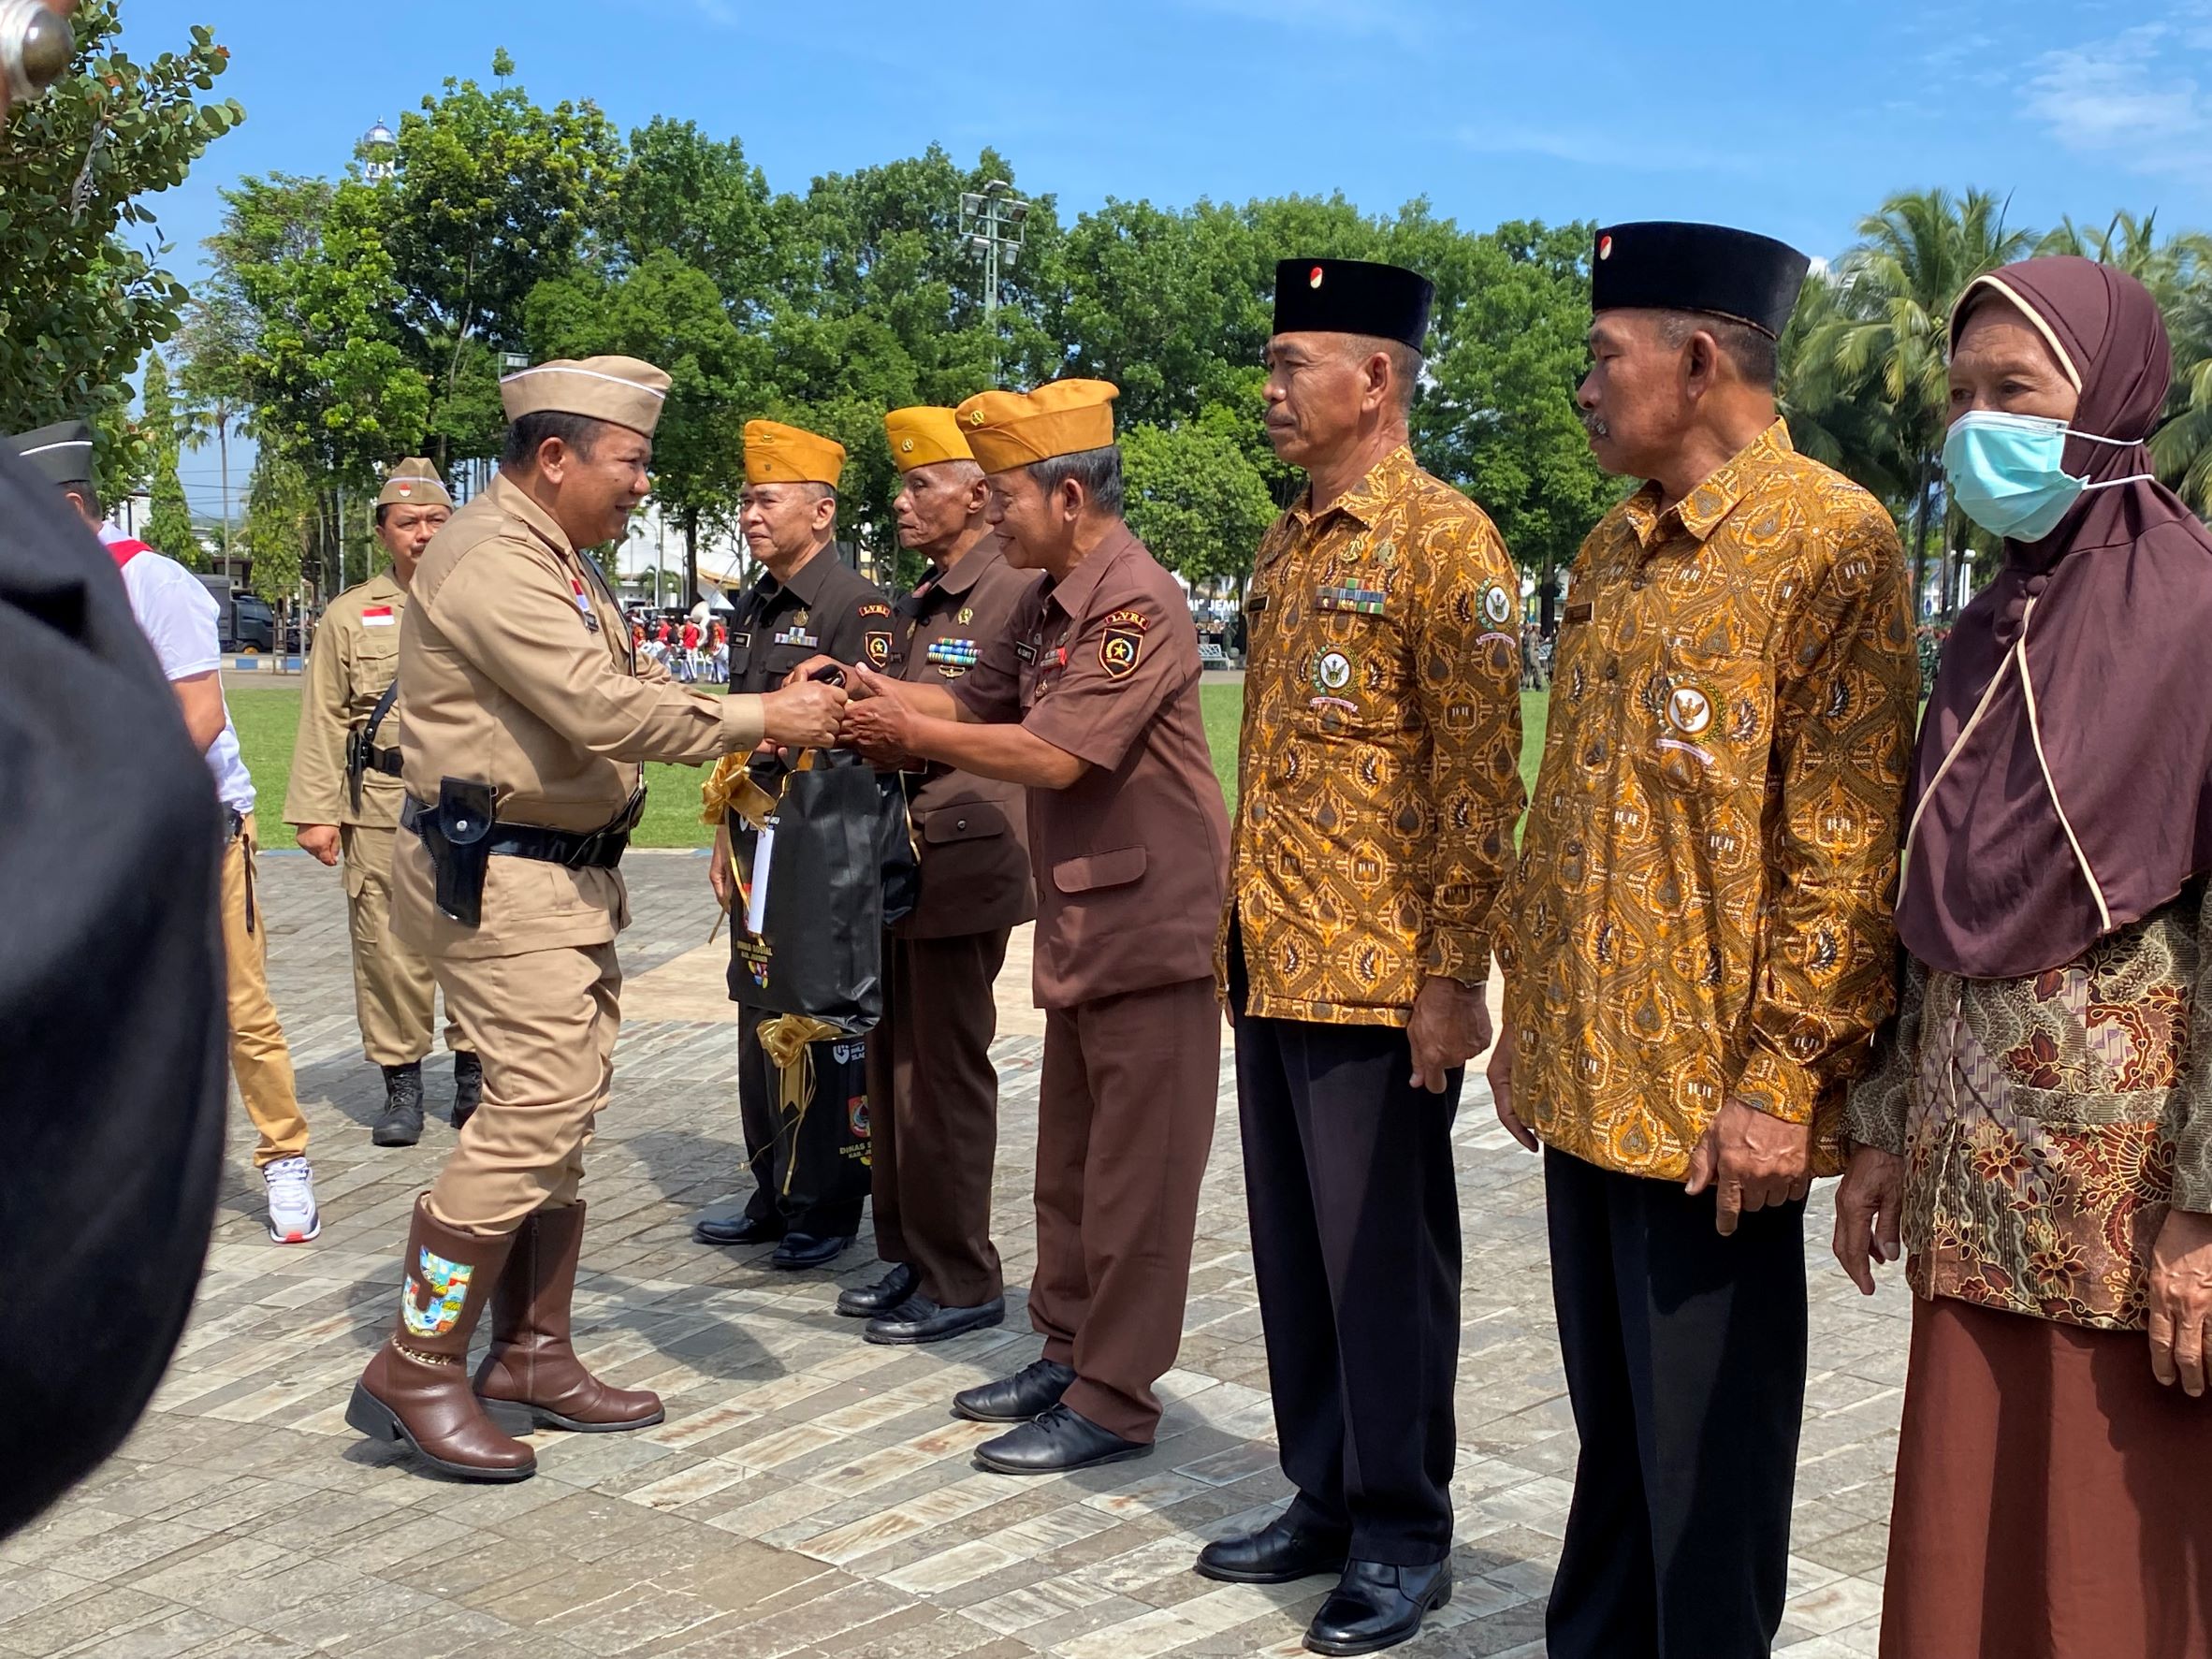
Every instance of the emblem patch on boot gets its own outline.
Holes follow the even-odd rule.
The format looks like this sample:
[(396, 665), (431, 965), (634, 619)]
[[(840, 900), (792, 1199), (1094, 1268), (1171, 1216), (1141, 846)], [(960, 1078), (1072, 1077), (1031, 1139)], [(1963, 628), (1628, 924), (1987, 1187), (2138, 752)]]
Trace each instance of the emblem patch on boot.
[(411, 1334), (426, 1339), (443, 1336), (455, 1328), (461, 1315), (473, 1271), (473, 1265), (453, 1262), (422, 1246), (416, 1273), (403, 1292), (402, 1309), (404, 1324)]

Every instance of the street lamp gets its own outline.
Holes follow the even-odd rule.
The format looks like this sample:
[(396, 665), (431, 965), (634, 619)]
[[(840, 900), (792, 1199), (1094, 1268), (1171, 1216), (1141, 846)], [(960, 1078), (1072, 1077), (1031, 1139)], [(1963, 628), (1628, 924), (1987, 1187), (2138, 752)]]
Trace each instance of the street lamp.
[(379, 118), (359, 141), (356, 152), (362, 161), (364, 177), (370, 183), (381, 183), (395, 178), (398, 170), (399, 143), (397, 138)]
[(1026, 221), (1031, 203), (1015, 197), (1010, 182), (992, 179), (982, 191), (962, 193), (959, 205), (959, 232), (968, 249), (984, 262), (984, 312), (992, 345), (992, 379), (996, 383), (999, 371), (999, 340), (996, 321), (1002, 270), (1010, 270), (1016, 265), (1026, 234)]

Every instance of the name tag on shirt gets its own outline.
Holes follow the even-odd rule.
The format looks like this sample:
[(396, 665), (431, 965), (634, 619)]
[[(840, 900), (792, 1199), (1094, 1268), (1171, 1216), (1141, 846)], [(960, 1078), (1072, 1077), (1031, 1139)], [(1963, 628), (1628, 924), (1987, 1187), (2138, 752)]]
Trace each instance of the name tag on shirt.
[(1035, 663), (1038, 659), (1038, 646), (1033, 642), (1018, 642), (1015, 648), (1017, 656), (1024, 663)]
[(1564, 611), (1564, 621), (1567, 624), (1587, 623), (1593, 619), (1594, 606), (1590, 602), (1577, 604), (1568, 604)]

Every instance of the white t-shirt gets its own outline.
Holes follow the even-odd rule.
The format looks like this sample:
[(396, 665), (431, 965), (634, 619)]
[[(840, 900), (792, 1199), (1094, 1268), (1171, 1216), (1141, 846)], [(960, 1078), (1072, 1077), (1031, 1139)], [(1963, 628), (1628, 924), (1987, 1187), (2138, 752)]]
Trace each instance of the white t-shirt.
[[(176, 561), (156, 552), (142, 552), (122, 566), (120, 573), (137, 621), (153, 648), (166, 677), (172, 682), (220, 670), (219, 606), (207, 587)], [(222, 801), (241, 815), (254, 811), (256, 794), (226, 706), (225, 728), (205, 752)], [(104, 544), (129, 539), (109, 526), (100, 532)]]

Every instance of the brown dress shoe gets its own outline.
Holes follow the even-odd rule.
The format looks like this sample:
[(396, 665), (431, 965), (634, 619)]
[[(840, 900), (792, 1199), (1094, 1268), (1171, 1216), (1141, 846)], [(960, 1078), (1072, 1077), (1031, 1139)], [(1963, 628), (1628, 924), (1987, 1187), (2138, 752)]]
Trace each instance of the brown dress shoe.
[(475, 1376), (475, 1391), (489, 1406), (525, 1409), (532, 1424), (587, 1433), (633, 1430), (661, 1423), (665, 1416), (662, 1401), (652, 1391), (616, 1390), (591, 1375), (571, 1346), (571, 1306), (587, 1207), (580, 1201), (568, 1207), (541, 1209), (524, 1221), (492, 1302), (490, 1347)]
[(407, 1245), (402, 1306), (397, 1329), (376, 1353), (356, 1385), (345, 1416), (349, 1424), (372, 1438), (407, 1444), (424, 1463), (444, 1475), (473, 1481), (513, 1481), (530, 1477), (536, 1469), (533, 1450), (504, 1433), (488, 1417), (470, 1385), (466, 1359), (470, 1338), (510, 1257), (513, 1238), (462, 1233), (439, 1223), (418, 1198)]

